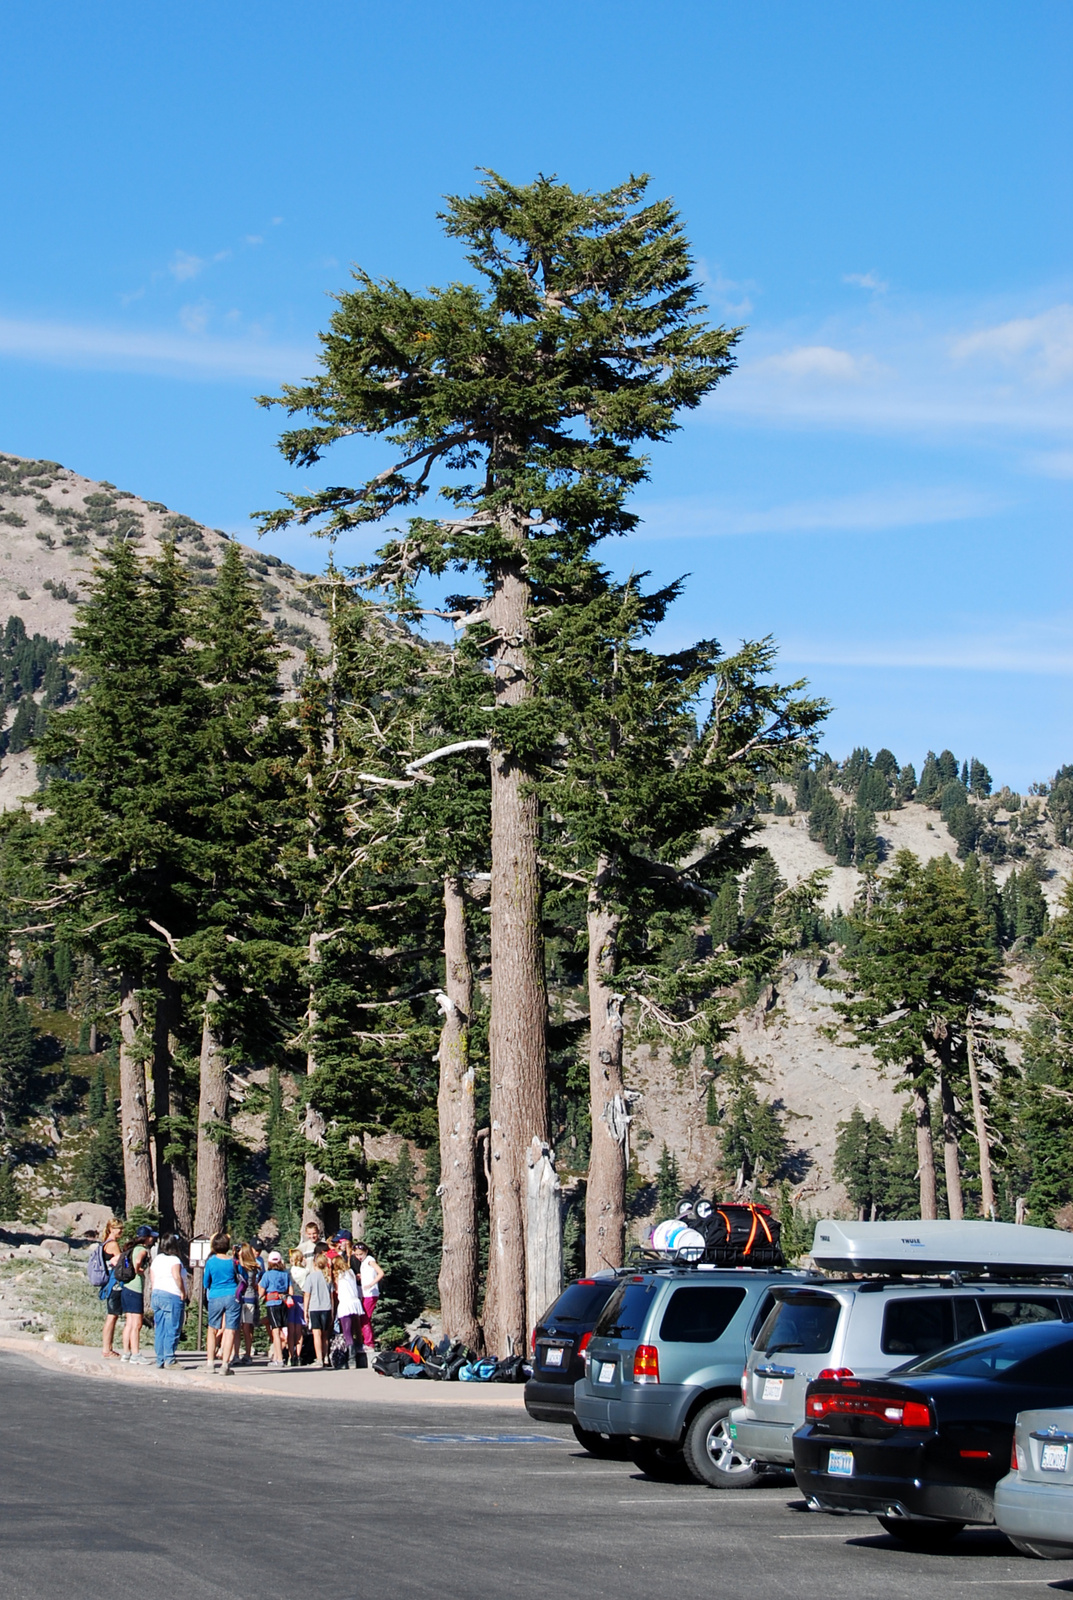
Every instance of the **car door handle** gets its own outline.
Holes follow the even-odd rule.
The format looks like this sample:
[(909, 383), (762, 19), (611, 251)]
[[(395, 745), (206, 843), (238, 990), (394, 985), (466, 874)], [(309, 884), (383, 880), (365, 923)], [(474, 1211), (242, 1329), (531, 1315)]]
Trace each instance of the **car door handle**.
[(771, 1365), (773, 1366), (757, 1367), (755, 1370), (757, 1376), (766, 1377), (791, 1377), (795, 1376), (795, 1369)]

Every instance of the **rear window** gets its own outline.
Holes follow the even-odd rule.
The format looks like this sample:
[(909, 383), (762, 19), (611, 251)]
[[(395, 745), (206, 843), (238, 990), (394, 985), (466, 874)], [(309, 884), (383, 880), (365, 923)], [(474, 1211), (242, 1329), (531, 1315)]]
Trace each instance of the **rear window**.
[(979, 1305), (987, 1331), (998, 1331), (1018, 1325), (1062, 1320), (1062, 1311), (1059, 1297), (1038, 1296), (996, 1297), (980, 1297)]
[(885, 1306), (881, 1339), (881, 1352), (893, 1356), (925, 1356), (963, 1340), (978, 1336), (981, 1330), (979, 1317), (973, 1297), (932, 1296), (892, 1300)]
[(641, 1282), (625, 1281), (616, 1288), (596, 1323), (593, 1336), (621, 1339), (638, 1338), (651, 1305), (651, 1298), (656, 1286), (655, 1282)]
[(1054, 1374), (1058, 1380), (1065, 1373), (1065, 1381), (1073, 1387), (1073, 1340), (1064, 1326), (1060, 1331), (1053, 1323), (1012, 1329), (1004, 1338), (1002, 1334), (984, 1336), (896, 1370), (907, 1375), (935, 1373), (966, 1377), (999, 1378), (1008, 1375), (1011, 1379), (1029, 1382), (1044, 1381), (1039, 1374)]
[(767, 1356), (782, 1351), (808, 1353), (825, 1353), (831, 1349), (842, 1305), (835, 1297), (821, 1294), (807, 1294), (779, 1300), (768, 1318), (757, 1339), (757, 1345)]
[(714, 1341), (722, 1335), (745, 1298), (745, 1288), (705, 1286), (691, 1286), (677, 1288), (670, 1298), (660, 1326), (659, 1338), (667, 1342), (704, 1343)]
[(568, 1286), (541, 1319), (541, 1323), (576, 1324), (591, 1327), (608, 1298), (615, 1290), (616, 1284), (612, 1281), (599, 1281), (594, 1283), (576, 1282)]

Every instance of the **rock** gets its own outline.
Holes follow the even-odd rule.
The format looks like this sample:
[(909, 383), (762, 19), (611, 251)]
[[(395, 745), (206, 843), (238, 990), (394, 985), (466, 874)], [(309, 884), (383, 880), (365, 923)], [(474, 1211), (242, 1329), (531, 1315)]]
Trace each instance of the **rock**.
[(43, 1255), (64, 1256), (70, 1254), (70, 1246), (66, 1240), (54, 1238), (47, 1238), (42, 1240), (39, 1249)]
[(69, 1233), (76, 1237), (100, 1236), (108, 1222), (113, 1220), (113, 1212), (108, 1206), (86, 1202), (72, 1202), (49, 1210), (46, 1221), (48, 1229), (57, 1234)]

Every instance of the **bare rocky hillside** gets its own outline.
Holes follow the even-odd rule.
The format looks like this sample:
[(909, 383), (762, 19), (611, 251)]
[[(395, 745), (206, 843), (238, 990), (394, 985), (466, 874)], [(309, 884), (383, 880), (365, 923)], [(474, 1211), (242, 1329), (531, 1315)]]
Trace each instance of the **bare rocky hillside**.
[[(833, 1043), (823, 1032), (838, 1021), (832, 1006), (839, 997), (820, 980), (837, 975), (837, 960), (830, 956), (789, 959), (752, 1010), (744, 1013), (726, 1047), (728, 1055), (739, 1049), (763, 1074), (757, 1092), (781, 1106), (793, 1155), (787, 1171), (796, 1201), (816, 1215), (844, 1209), (846, 1195), (832, 1177), (837, 1124), (858, 1107), (893, 1127), (905, 1102), (892, 1080), (881, 1075), (867, 1049)], [(675, 1067), (668, 1052), (643, 1046), (630, 1058), (627, 1082), (644, 1096), (636, 1105), (632, 1133), (641, 1173), (653, 1181), (663, 1144), (678, 1157), (683, 1184), (711, 1192), (718, 1164), (718, 1129), (705, 1121), (708, 1084), (698, 1050), (687, 1067)], [(793, 885), (820, 868), (830, 869), (824, 909), (851, 908), (862, 880), (855, 867), (837, 868), (819, 843), (809, 838), (807, 815), (769, 816), (756, 841), (770, 851), (784, 880)], [(912, 802), (876, 818), (885, 858), (879, 874), (889, 871), (897, 850), (908, 849), (925, 861), (942, 854), (956, 860), (956, 845), (937, 811)], [(1052, 912), (1073, 873), (1073, 850), (1055, 845), (1053, 830), (1042, 810), (1028, 847), (1047, 874), (1041, 886)], [(999, 885), (1026, 861), (1023, 856), (997, 865), (995, 875)], [(1014, 991), (1026, 975), (1014, 962), (1007, 977)], [(994, 825), (1007, 828), (1015, 814), (998, 808)], [(1024, 1005), (1013, 1000), (1014, 1021), (1023, 1019)]]

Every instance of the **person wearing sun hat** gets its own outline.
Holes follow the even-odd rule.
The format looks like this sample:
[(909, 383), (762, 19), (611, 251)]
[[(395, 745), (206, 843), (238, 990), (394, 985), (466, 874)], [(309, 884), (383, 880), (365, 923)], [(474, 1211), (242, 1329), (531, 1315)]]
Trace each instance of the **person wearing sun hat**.
[(284, 1331), (288, 1322), (288, 1297), (294, 1293), (290, 1273), (279, 1250), (270, 1250), (266, 1257), (265, 1270), (259, 1285), (260, 1296), (265, 1307), (266, 1318), (271, 1340), (272, 1351), (268, 1366), (282, 1368), (286, 1365), (283, 1352)]

